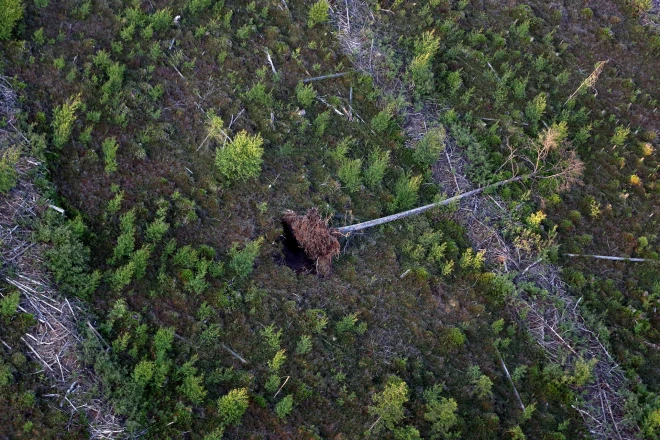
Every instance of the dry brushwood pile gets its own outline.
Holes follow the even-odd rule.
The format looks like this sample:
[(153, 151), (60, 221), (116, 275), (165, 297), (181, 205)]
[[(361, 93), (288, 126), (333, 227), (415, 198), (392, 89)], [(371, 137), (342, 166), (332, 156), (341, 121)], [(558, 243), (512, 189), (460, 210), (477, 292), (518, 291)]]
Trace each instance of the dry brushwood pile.
[(292, 211), (285, 212), (282, 218), (288, 233), (289, 229), (293, 236), (308, 258), (314, 262), (317, 272), (322, 275), (330, 275), (332, 268), (332, 259), (340, 254), (340, 245), (338, 239), (341, 235), (335, 229), (329, 228), (327, 220), (322, 218), (316, 208), (312, 208), (304, 215), (299, 215)]

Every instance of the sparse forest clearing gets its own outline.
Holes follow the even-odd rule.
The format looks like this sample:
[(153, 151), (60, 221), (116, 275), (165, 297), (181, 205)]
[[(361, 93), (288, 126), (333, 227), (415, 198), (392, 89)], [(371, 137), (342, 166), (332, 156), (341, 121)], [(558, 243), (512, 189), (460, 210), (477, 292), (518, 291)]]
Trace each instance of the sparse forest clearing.
[(660, 145), (660, 3), (656, 0), (609, 0), (574, 2), (467, 0), (378, 1), (374, 0), (0, 0), (0, 406), (0, 438), (375, 439), (660, 439), (660, 192), (658, 152)]

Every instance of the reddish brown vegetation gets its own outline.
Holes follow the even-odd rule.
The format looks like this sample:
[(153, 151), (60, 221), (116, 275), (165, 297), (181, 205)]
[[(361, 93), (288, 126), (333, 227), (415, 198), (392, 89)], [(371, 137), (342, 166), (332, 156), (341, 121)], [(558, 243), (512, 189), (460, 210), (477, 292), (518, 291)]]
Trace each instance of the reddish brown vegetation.
[(298, 244), (304, 251), (308, 258), (315, 262), (317, 274), (327, 275), (331, 272), (332, 266), (332, 258), (340, 254), (340, 247), (338, 239), (341, 234), (335, 229), (329, 228), (326, 220), (322, 218), (316, 208), (310, 208), (305, 215), (297, 215), (295, 212), (288, 210), (284, 213), (283, 220), (285, 226), (289, 227)]

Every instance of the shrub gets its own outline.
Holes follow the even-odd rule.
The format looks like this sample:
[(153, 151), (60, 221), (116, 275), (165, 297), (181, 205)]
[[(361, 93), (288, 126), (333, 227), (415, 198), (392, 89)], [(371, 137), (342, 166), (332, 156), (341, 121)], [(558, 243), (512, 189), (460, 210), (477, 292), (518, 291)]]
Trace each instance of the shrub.
[(274, 100), (272, 93), (267, 91), (265, 85), (261, 82), (259, 82), (256, 84), (245, 93), (245, 97), (250, 101), (262, 107), (266, 108), (270, 108), (273, 106)]
[(287, 417), (291, 413), (293, 406), (293, 395), (288, 395), (276, 404), (275, 411), (279, 419), (283, 419)]
[(17, 181), (17, 173), (15, 168), (20, 156), (20, 150), (16, 147), (9, 147), (0, 157), (0, 194), (5, 194), (14, 187)]
[(611, 139), (611, 143), (615, 146), (623, 146), (630, 132), (630, 128), (621, 126), (617, 126), (615, 130), (614, 134)]
[(0, 0), (0, 41), (9, 39), (16, 23), (23, 17), (24, 7), (21, 0)]
[(0, 315), (5, 318), (11, 317), (16, 311), (19, 305), (20, 301), (20, 293), (17, 291), (15, 291), (5, 295), (0, 301)]
[(130, 210), (121, 216), (120, 221), (120, 234), (117, 240), (117, 244), (114, 249), (113, 254), (113, 261), (116, 261), (131, 254), (134, 250), (135, 244), (135, 235), (136, 231), (135, 226), (135, 214), (134, 210)]
[(526, 88), (528, 83), (529, 77), (523, 78), (525, 79), (516, 78), (513, 82), (512, 88), (514, 97), (518, 99), (524, 99), (526, 95)]
[(426, 411), (424, 414), (424, 419), (432, 423), (431, 430), (434, 438), (453, 438), (449, 431), (457, 424), (459, 420), (456, 413), (458, 406), (455, 400), (451, 398), (448, 399), (440, 396), (442, 389), (442, 385), (436, 385), (424, 392), (424, 397), (426, 401)]
[(391, 117), (392, 119), (392, 114), (390, 110), (386, 109), (381, 111), (372, 119), (371, 124), (372, 128), (378, 133), (382, 133), (386, 131), (390, 127)]
[(463, 81), (460, 74), (460, 70), (454, 71), (448, 74), (447, 78), (447, 82), (449, 89), (450, 95), (455, 95), (458, 90), (460, 89), (463, 84)]
[(76, 121), (75, 112), (81, 106), (80, 96), (75, 97), (70, 99), (62, 105), (55, 108), (52, 126), (54, 131), (53, 138), (53, 144), (57, 149), (61, 149), (64, 144), (68, 142), (72, 132), (74, 122)]
[[(473, 378), (472, 383), (475, 395), (480, 398), (490, 397), (493, 384), (492, 380), (487, 376), (483, 374), (479, 373)], [(478, 373), (478, 366), (477, 371)]]
[(118, 148), (118, 144), (115, 138), (108, 138), (103, 141), (102, 145), (102, 149), (104, 154), (105, 167), (104, 169), (106, 174), (110, 174), (117, 171), (118, 167), (116, 160), (116, 155)]
[(373, 397), (373, 406), (369, 406), (368, 410), (371, 415), (378, 416), (385, 424), (388, 429), (393, 430), (398, 423), (404, 418), (404, 411), (403, 404), (408, 401), (408, 388), (406, 383), (397, 377), (392, 377), (387, 383), (382, 393), (376, 393)]
[(546, 108), (547, 104), (546, 96), (543, 92), (534, 98), (533, 101), (528, 104), (525, 110), (525, 114), (533, 125), (537, 124), (542, 116)]
[(660, 409), (656, 409), (650, 413), (644, 421), (643, 426), (645, 435), (647, 435), (649, 439), (656, 439), (660, 438)]
[(304, 355), (308, 353), (312, 350), (313, 345), (312, 343), (311, 336), (307, 335), (302, 335), (296, 346), (296, 354), (300, 355)]
[(458, 348), (464, 345), (466, 338), (465, 334), (457, 327), (452, 327), (446, 331), (443, 338), (447, 345), (453, 348)]
[(652, 0), (628, 0), (627, 3), (629, 7), (634, 14), (639, 16), (644, 14), (648, 12), (653, 8), (653, 4)]
[(134, 267), (134, 274), (136, 279), (139, 280), (145, 276), (147, 267), (151, 253), (151, 250), (149, 246), (144, 246), (144, 247), (135, 252), (131, 258), (131, 262), (133, 263)]
[(245, 387), (240, 389), (232, 389), (229, 393), (218, 400), (218, 407), (220, 416), (223, 420), (223, 426), (237, 425), (240, 420), (247, 409), (249, 404), (248, 391)]
[(190, 0), (188, 7), (192, 13), (196, 13), (198, 12), (209, 8), (213, 2), (213, 0)]
[(584, 18), (588, 20), (590, 20), (593, 18), (593, 14), (594, 14), (592, 9), (587, 7), (588, 8), (584, 8), (580, 11), (580, 15)]
[(327, 0), (320, 0), (313, 4), (309, 11), (307, 24), (309, 28), (313, 27), (317, 24), (323, 23), (327, 21), (329, 17), (329, 4)]
[(264, 389), (269, 393), (274, 393), (277, 391), (281, 384), (281, 377), (276, 374), (271, 374), (266, 381), (264, 385)]
[(242, 250), (238, 250), (239, 243), (233, 243), (230, 249), (229, 255), (231, 259), (229, 263), (229, 268), (240, 278), (245, 278), (250, 275), (253, 269), (254, 261), (258, 255), (260, 246), (264, 239), (260, 237), (256, 240), (248, 242)]
[(355, 192), (360, 189), (361, 181), (360, 173), (362, 164), (362, 159), (353, 159), (355, 160), (345, 159), (343, 162), (338, 171), (338, 176), (343, 185), (351, 192)]
[(72, 222), (62, 223), (60, 219), (49, 213), (45, 224), (38, 230), (38, 236), (41, 241), (52, 243), (52, 247), (45, 251), (48, 269), (53, 273), (55, 281), (62, 292), (66, 294), (74, 294), (86, 300), (95, 291), (100, 281), (101, 274), (97, 271), (89, 273), (88, 263), (90, 255), (89, 249), (83, 245), (78, 234), (72, 226)]
[(173, 21), (170, 9), (165, 8), (156, 12), (150, 17), (151, 23), (153, 27), (156, 32), (161, 32), (169, 28)]
[(146, 232), (146, 236), (148, 240), (155, 243), (160, 241), (165, 234), (169, 228), (169, 224), (165, 222), (162, 218), (157, 218), (151, 223), (147, 226)]
[(336, 325), (337, 333), (342, 333), (354, 330), (355, 326), (358, 320), (356, 314), (355, 313), (344, 316)]
[(282, 330), (275, 330), (274, 324), (270, 324), (268, 327), (264, 327), (261, 332), (262, 337), (265, 339), (266, 343), (271, 349), (276, 350), (280, 350), (281, 342)]
[(103, 103), (110, 101), (117, 103), (120, 96), (124, 77), (125, 66), (117, 62), (111, 63), (106, 67), (106, 74), (108, 75), (108, 79), (101, 87), (103, 94), (101, 101)]
[(238, 181), (244, 181), (248, 179), (256, 177), (260, 174), (262, 161), (263, 150), (262, 146), (263, 140), (259, 133), (255, 136), (249, 135), (246, 131), (242, 131), (236, 135), (232, 141), (228, 143), (223, 147), (216, 149), (216, 153), (215, 164), (223, 178), (229, 182)]
[(135, 383), (139, 386), (143, 387), (147, 386), (152, 379), (154, 374), (155, 365), (153, 361), (149, 361), (143, 360), (135, 366), (133, 373), (133, 379)]
[(286, 359), (285, 350), (278, 350), (274, 357), (271, 361), (268, 362), (269, 369), (274, 373), (276, 373), (280, 370)]
[(407, 175), (402, 175), (396, 182), (394, 191), (395, 195), (395, 200), (390, 205), (390, 211), (396, 211), (398, 210), (403, 211), (411, 208), (417, 203), (418, 197), (418, 192), (421, 184), (422, 178), (421, 176), (408, 177)]
[(381, 184), (385, 172), (389, 163), (390, 157), (390, 151), (382, 151), (378, 149), (374, 149), (370, 154), (368, 158), (368, 166), (364, 173), (364, 179), (367, 186), (374, 188)]
[(409, 68), (416, 94), (420, 96), (433, 92), (433, 73), (431, 67), (431, 54), (422, 54), (414, 57)]
[(414, 159), (421, 165), (426, 167), (432, 165), (438, 160), (439, 156), (445, 149), (446, 132), (443, 126), (430, 129), (420, 141), (416, 145), (413, 155)]
[(127, 264), (119, 268), (112, 274), (111, 279), (112, 288), (117, 292), (119, 292), (130, 283), (135, 272), (135, 265), (132, 261)]
[(329, 110), (318, 115), (314, 121), (314, 126), (316, 131), (316, 135), (320, 137), (324, 134), (329, 124), (331, 115)]
[(304, 107), (308, 107), (312, 105), (317, 95), (316, 92), (311, 84), (306, 85), (301, 82), (299, 82), (296, 88), (296, 96), (299, 103), (301, 105)]

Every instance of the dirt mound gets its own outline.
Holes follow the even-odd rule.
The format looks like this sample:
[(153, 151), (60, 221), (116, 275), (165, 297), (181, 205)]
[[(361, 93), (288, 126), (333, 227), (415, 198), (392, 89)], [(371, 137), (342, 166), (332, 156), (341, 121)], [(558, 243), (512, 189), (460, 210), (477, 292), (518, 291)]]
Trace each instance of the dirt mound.
[(317, 209), (312, 207), (305, 215), (299, 215), (292, 211), (286, 211), (283, 216), (283, 221), (285, 228), (289, 228), (299, 247), (303, 249), (307, 257), (315, 263), (317, 273), (323, 275), (327, 275), (331, 272), (332, 266), (332, 258), (340, 254), (340, 245), (338, 239), (341, 234), (336, 230), (328, 227), (327, 221), (321, 217)]

